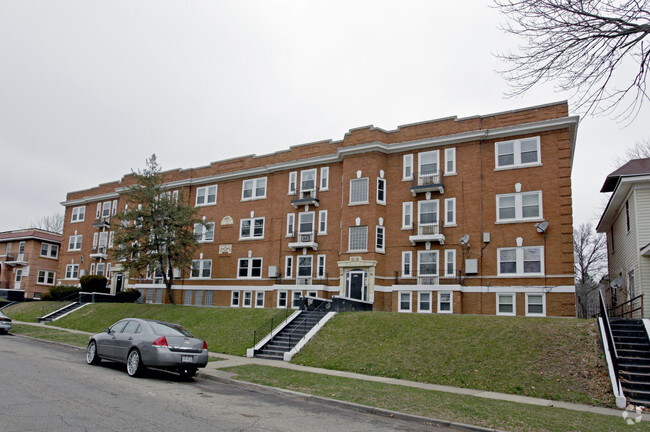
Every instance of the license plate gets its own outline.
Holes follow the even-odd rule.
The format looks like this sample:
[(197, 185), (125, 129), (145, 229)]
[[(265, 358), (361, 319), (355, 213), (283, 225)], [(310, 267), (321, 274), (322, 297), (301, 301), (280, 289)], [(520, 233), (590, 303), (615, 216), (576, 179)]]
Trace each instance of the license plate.
[(188, 355), (182, 355), (181, 358), (181, 362), (193, 362), (194, 360), (194, 356)]

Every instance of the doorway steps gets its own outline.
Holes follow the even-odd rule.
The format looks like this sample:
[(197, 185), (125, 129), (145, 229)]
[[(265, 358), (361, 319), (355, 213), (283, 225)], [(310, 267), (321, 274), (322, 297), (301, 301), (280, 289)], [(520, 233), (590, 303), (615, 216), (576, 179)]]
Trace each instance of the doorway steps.
[(611, 325), (614, 342), (618, 356), (618, 372), (624, 395), (630, 403), (650, 408), (650, 341), (642, 320), (638, 319), (611, 319)]
[(74, 302), (70, 304), (42, 317), (37, 318), (37, 322), (50, 322), (55, 321), (67, 315), (72, 312), (81, 308), (89, 304), (90, 303)]

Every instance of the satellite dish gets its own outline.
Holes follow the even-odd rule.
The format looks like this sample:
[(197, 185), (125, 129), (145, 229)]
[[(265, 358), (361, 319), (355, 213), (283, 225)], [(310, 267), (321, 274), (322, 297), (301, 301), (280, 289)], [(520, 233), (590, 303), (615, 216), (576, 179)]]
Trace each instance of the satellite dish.
[(467, 245), (469, 240), (469, 235), (464, 235), (464, 236), (460, 238), (459, 242), (462, 244)]
[(538, 233), (543, 233), (548, 229), (549, 223), (546, 221), (542, 221), (542, 222), (535, 224), (535, 226), (537, 230)]
[(616, 277), (610, 284), (611, 288), (616, 289), (621, 288), (623, 285), (623, 281), (621, 277)]

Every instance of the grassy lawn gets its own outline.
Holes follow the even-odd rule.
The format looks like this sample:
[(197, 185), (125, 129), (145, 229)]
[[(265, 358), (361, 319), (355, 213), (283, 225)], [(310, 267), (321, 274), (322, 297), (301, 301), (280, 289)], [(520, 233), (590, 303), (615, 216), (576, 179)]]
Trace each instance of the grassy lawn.
[(46, 301), (36, 301), (32, 302), (28, 302), (18, 303), (4, 309), (4, 313), (14, 320), (29, 322), (36, 322), (37, 318), (38, 318), (55, 311), (71, 303), (70, 302)]
[(540, 407), (486, 399), (469, 396), (444, 393), (344, 378), (255, 365), (247, 365), (223, 369), (238, 374), (237, 379), (370, 406), (439, 419), (510, 431), (533, 432), (554, 432), (581, 431), (590, 432), (633, 431), (649, 430), (649, 423), (629, 425), (620, 417), (592, 414), (547, 407)]
[[(247, 348), (251, 347), (253, 342), (253, 331), (278, 311), (274, 309), (207, 308), (175, 305), (135, 304), (98, 304), (89, 305), (53, 323), (56, 326), (92, 332), (100, 332), (122, 318), (133, 317), (164, 320), (181, 324), (189, 329), (195, 336), (206, 340), (210, 351), (238, 355), (244, 355)], [(21, 320), (14, 312), (15, 307), (22, 306), (25, 310), (21, 309), (22, 316), (27, 316), (35, 313), (40, 316), (40, 303), (33, 302), (14, 306), (5, 309), (5, 313), (13, 319)]]
[(588, 404), (614, 406), (594, 320), (460, 315), (373, 313), (341, 313), (327, 324), (294, 359), (294, 363), (318, 367), (439, 384), (471, 388)]
[(89, 339), (87, 335), (71, 333), (66, 331), (37, 326), (33, 326), (13, 323), (11, 333), (23, 335), (46, 340), (54, 341), (81, 347), (86, 347)]

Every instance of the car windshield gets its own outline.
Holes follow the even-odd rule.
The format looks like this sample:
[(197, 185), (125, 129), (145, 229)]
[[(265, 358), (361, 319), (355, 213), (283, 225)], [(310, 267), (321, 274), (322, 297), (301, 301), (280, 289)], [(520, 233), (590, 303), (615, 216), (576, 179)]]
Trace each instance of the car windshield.
[(150, 324), (153, 330), (156, 335), (167, 336), (178, 336), (193, 337), (193, 335), (186, 329), (178, 324), (158, 322), (151, 322)]

